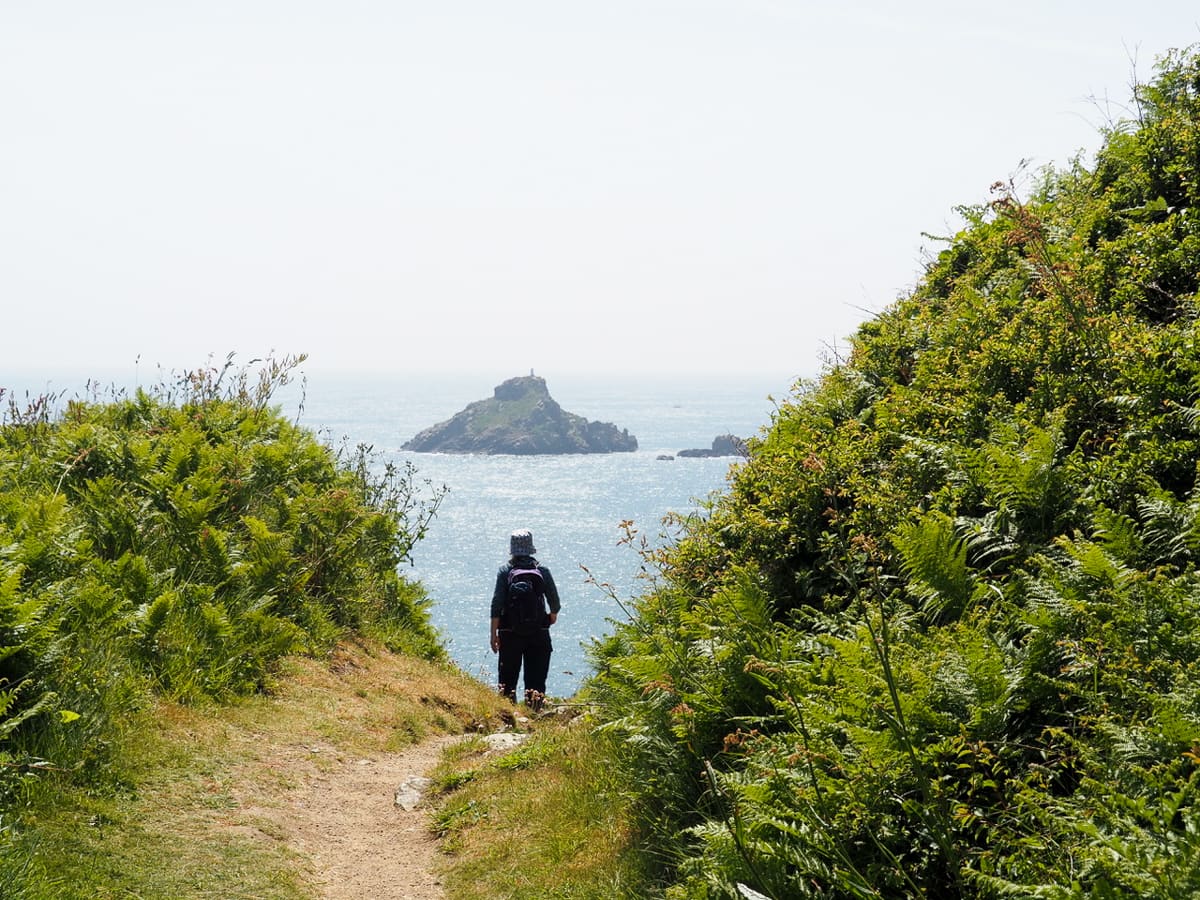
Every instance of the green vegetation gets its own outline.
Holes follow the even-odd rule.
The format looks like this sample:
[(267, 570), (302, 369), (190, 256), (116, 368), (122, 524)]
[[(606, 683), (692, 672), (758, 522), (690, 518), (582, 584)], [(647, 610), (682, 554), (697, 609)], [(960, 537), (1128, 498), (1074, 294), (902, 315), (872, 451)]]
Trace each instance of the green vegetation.
[[(962, 210), (966, 225), (929, 264), (917, 289), (857, 332), (848, 358), (831, 365), (817, 383), (798, 386), (704, 516), (682, 521), (665, 550), (629, 532), (649, 581), (629, 620), (593, 649), (598, 673), (586, 688), (599, 727), (594, 745), (577, 744), (576, 783), (552, 788), (560, 806), (575, 796), (620, 796), (612, 811), (627, 835), (611, 859), (639, 850), (638, 878), (589, 892), (554, 884), (549, 867), (528, 866), (529, 895), (700, 898), (1193, 897), (1200, 893), (1200, 503), (1195, 489), (1200, 445), (1200, 54), (1191, 49), (1162, 59), (1155, 81), (1136, 90), (1136, 119), (1112, 126), (1094, 165), (1040, 173), (1027, 199), (1011, 184), (997, 184), (993, 203)], [(474, 794), (497, 775), (490, 772), (461, 790), (476, 812), (450, 817), (462, 845), (497, 814)], [(537, 784), (559, 762), (503, 775)], [(496, 853), (507, 861), (526, 851), (511, 844)]]
[(335, 452), (269, 406), (272, 390), (289, 379), (299, 359), (267, 363), (255, 380), (230, 365), (188, 373), (174, 384), (98, 401), (71, 400), (57, 413), (53, 397), (8, 403), (0, 433), (0, 894), (7, 898), (74, 896), (68, 886), (79, 874), (47, 867), (46, 860), (63, 856), (62, 838), (74, 832), (52, 823), (76, 820), (110, 822), (113, 799), (134, 790), (156, 750), (148, 737), (157, 703), (172, 701), (195, 705), (236, 699), (271, 687), (282, 658), (295, 653), (327, 654), (345, 634), (368, 634), (414, 656), (444, 663), (420, 586), (400, 578), (398, 569), (434, 514), (442, 492), (422, 496), (410, 470), (375, 469), (369, 448)]

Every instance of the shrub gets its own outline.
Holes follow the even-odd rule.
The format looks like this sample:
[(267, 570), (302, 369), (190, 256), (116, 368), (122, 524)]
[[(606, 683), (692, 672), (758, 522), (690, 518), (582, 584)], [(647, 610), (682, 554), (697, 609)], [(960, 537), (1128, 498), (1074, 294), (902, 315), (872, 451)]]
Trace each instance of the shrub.
[(266, 362), (256, 382), (244, 369), (202, 369), (149, 391), (70, 401), (58, 415), (50, 398), (10, 408), (0, 427), (0, 836), (13, 813), (23, 779), (46, 774), (96, 785), (119, 774), (106, 768), (130, 718), (152, 692), (183, 701), (223, 700), (267, 687), (279, 657), (296, 652), (321, 653), (348, 631), (376, 632), (398, 647), (431, 658), (443, 658), (421, 588), (397, 573), (436, 510), (442, 492), (423, 495), (412, 470), (378, 465), (368, 447), (334, 450), (269, 406), (271, 390), (288, 380), (300, 359)]
[(1109, 132), (1094, 167), (1046, 173), (1028, 200), (1001, 183), (991, 204), (963, 211), (966, 225), (930, 263), (916, 290), (858, 331), (849, 358), (793, 393), (721, 495), (661, 550), (641, 549), (651, 580), (644, 595), (626, 603), (634, 615), (592, 648), (597, 674), (585, 688), (622, 750), (627, 794), (672, 898), (740, 897), (1194, 896), (1198, 877), (1200, 586), (1196, 575), (1199, 357), (1197, 337), (1200, 54), (1191, 49), (1163, 59), (1156, 82), (1138, 88), (1140, 118)]

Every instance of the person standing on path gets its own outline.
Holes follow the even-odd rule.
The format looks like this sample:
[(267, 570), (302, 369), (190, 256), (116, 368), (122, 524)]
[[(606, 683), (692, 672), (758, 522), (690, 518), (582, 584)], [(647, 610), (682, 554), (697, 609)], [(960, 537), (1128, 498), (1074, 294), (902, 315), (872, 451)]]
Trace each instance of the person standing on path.
[(491, 605), (490, 644), (492, 651), (498, 654), (498, 683), (500, 692), (516, 702), (516, 681), (524, 667), (524, 695), (527, 706), (535, 710), (540, 709), (545, 696), (546, 682), (552, 650), (549, 628), (556, 623), (561, 604), (556, 586), (549, 569), (536, 560), (532, 532), (523, 528), (510, 534), (510, 558), (497, 572)]

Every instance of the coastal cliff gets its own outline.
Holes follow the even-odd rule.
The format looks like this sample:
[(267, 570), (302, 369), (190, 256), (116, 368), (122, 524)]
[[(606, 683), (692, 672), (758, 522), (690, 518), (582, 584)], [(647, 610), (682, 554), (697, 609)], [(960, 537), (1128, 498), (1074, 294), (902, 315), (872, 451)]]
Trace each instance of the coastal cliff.
[(493, 397), (472, 403), (451, 418), (424, 430), (401, 446), (405, 451), (428, 452), (529, 455), (540, 454), (575, 454), (629, 452), (637, 449), (637, 438), (612, 423), (593, 421), (566, 411), (550, 396), (545, 380), (537, 375), (510, 378), (495, 388)]

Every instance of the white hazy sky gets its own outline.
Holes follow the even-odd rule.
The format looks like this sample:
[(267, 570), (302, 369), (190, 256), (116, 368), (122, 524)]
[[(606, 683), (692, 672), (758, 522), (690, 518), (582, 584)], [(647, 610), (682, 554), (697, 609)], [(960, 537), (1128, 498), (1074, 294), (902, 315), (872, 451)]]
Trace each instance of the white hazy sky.
[(915, 283), (930, 243), (921, 232), (946, 233), (957, 225), (954, 206), (986, 201), (990, 183), (1013, 175), (1024, 158), (1035, 167), (1092, 155), (1105, 122), (1123, 115), (1134, 73), (1145, 80), (1161, 52), (1200, 41), (1200, 9), (1194, 2), (1009, 0), (1005, 3), (759, 0), (424, 0), (0, 0), (0, 376), (23, 369), (192, 368), (235, 351), (243, 361), (269, 353), (310, 353), (309, 368), (518, 373), (720, 372), (814, 374), (825, 351)]

